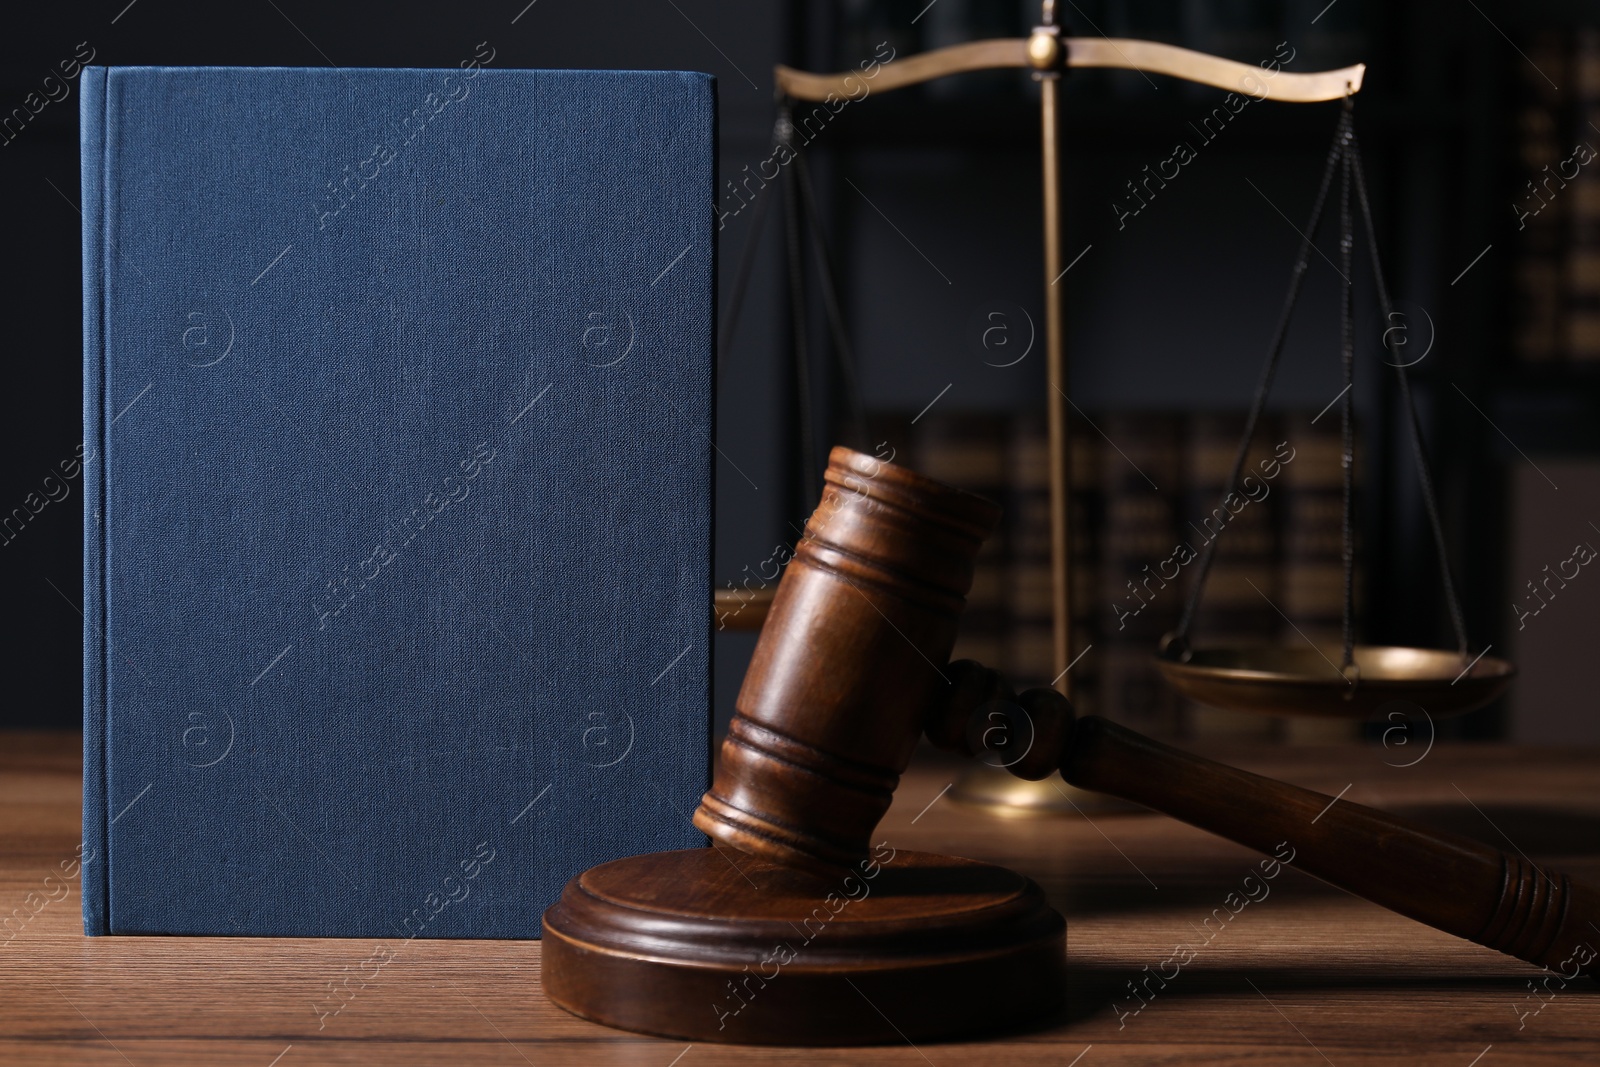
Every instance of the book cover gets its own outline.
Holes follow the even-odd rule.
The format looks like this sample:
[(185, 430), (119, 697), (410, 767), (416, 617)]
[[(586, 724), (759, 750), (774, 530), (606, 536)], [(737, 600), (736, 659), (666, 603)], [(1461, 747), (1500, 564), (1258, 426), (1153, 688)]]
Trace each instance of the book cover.
[(86, 933), (537, 938), (541, 913), (575, 872), (622, 855), (705, 844), (688, 817), (708, 780), (715, 85), (702, 74), (501, 70), (486, 48), (456, 69), (87, 68), (82, 89), (86, 469), (84, 911)]

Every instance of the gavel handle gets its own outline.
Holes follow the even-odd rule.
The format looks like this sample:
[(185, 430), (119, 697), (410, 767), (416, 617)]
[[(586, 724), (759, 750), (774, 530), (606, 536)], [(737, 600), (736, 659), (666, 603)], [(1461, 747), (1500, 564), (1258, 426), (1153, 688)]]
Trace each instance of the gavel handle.
[(1422, 828), (1386, 813), (1223, 765), (1160, 743), (1101, 718), (1091, 716), (1076, 720), (1061, 768), (1064, 779), (1075, 786), (1127, 799), (1269, 855), (1286, 843), (1294, 850), (1292, 865), (1338, 887), (1441, 930), (1573, 978), (1579, 973), (1595, 974), (1600, 934), (1600, 893), (1558, 871), (1538, 868), (1526, 859), (1462, 837)]

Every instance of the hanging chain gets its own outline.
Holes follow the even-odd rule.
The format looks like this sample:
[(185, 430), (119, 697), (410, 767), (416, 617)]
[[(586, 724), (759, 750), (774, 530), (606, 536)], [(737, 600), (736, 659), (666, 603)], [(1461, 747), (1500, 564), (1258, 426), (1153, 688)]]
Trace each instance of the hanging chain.
[[(755, 256), (759, 248), (771, 198), (763, 196), (756, 205), (751, 222), (750, 230), (733, 277), (728, 302), (719, 336), (717, 355), (717, 367), (720, 374), (723, 362), (735, 338), (750, 280), (754, 272)], [(787, 120), (785, 111), (780, 113), (773, 130), (772, 144), (775, 149), (782, 135), (783, 125)]]
[[(1241, 441), (1224, 494), (1238, 481), (1269, 392), (1336, 166), (1341, 166), (1340, 242), (1341, 270), (1344, 280), (1341, 308), (1341, 350), (1346, 390), (1341, 394), (1343, 510), (1342, 529), (1343, 597), (1343, 670), (1346, 677), (1360, 677), (1354, 662), (1354, 319), (1352, 271), (1354, 228), (1351, 192), (1360, 211), (1384, 325), (1383, 343), (1397, 372), (1422, 493), (1435, 545), (1449, 613), (1460, 654), (1465, 658), (1468, 648), (1465, 621), (1448, 557), (1444, 532), (1414, 396), (1390, 328), (1395, 314), (1383, 274), (1358, 141), (1352, 122), (1353, 100), (1347, 94), (1309, 222), (1306, 229)], [(1202, 550), (1194, 584), (1176, 628), (1161, 641), (1161, 653), (1187, 658), (1188, 638), (1214, 558), (1218, 533)]]
[[(789, 173), (781, 175), (785, 220), (785, 256), (793, 334), (798, 441), (806, 500), (818, 497), (812, 377), (807, 326), (802, 226), (811, 239), (812, 253), (819, 271), (827, 324), (838, 369), (851, 432), (851, 444), (859, 448), (869, 446), (857, 369), (841, 304), (832, 257), (822, 230), (807, 159), (794, 140), (794, 129), (788, 105), (780, 104), (771, 142), (774, 148), (783, 147), (790, 153)], [(750, 232), (736, 267), (718, 339), (717, 362), (719, 373), (737, 333), (771, 199), (762, 196), (754, 209)]]
[(1354, 309), (1352, 271), (1354, 232), (1351, 203), (1353, 158), (1350, 148), (1353, 137), (1353, 126), (1350, 120), (1353, 99), (1347, 94), (1344, 99), (1344, 128), (1341, 140), (1340, 271), (1344, 282), (1341, 294), (1341, 354), (1344, 382), (1342, 397), (1342, 474), (1343, 654), (1341, 670), (1349, 681), (1354, 663), (1354, 468)]
[[(1308, 224), (1302, 232), (1302, 240), (1255, 392), (1242, 437), (1223, 495), (1239, 482), (1258, 423), (1265, 406), (1299, 295), (1336, 167), (1343, 157), (1347, 134), (1351, 129), (1351, 115), (1348, 107), (1340, 116)], [(1202, 548), (1193, 586), (1176, 627), (1161, 641), (1161, 652), (1170, 650), (1182, 659), (1188, 651), (1188, 638), (1213, 562), (1220, 532)]]
[[(810, 356), (806, 328), (806, 309), (803, 250), (800, 235), (798, 195), (791, 180), (783, 183), (786, 243), (791, 305), (799, 444), (801, 455), (801, 474), (805, 502), (820, 498), (816, 447), (814, 438)], [(798, 151), (793, 144), (794, 129), (788, 108), (782, 107), (778, 123), (778, 137), (793, 152)]]
[(798, 151), (792, 165), (800, 193), (803, 213), (813, 243), (813, 254), (820, 275), (823, 300), (837, 366), (840, 372), (854, 440), (847, 442), (859, 449), (870, 450), (871, 446), (868, 436), (855, 360), (844, 319), (830, 251), (823, 233), (806, 156)]
[(1350, 151), (1354, 164), (1355, 184), (1384, 325), (1384, 344), (1396, 371), (1407, 415), (1408, 426), (1420, 485), (1437, 552), (1437, 558), (1459, 654), (1465, 658), (1468, 651), (1468, 641), (1464, 617), (1448, 558), (1446, 543), (1419, 418), (1406, 367), (1401, 360), (1396, 342), (1390, 339), (1394, 313), (1379, 258), (1374, 225), (1361, 162), (1360, 147), (1352, 129)]

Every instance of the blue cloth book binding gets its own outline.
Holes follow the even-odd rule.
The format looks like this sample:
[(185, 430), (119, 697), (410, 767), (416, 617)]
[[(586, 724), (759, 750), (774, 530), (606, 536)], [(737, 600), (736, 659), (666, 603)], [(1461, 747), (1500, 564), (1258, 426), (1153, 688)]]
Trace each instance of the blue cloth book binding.
[(705, 844), (688, 820), (708, 779), (715, 84), (701, 73), (505, 70), (485, 49), (456, 69), (89, 68), (83, 75), (82, 130), (85, 308), (85, 930), (91, 934), (533, 938), (566, 880), (589, 866), (628, 854)]

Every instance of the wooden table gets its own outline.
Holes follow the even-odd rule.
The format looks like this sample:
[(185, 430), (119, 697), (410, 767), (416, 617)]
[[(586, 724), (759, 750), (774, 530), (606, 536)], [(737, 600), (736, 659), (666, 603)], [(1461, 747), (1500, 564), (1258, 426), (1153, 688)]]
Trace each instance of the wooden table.
[[(758, 1049), (685, 1043), (612, 1031), (571, 1017), (548, 1003), (540, 990), (540, 945), (527, 942), (414, 941), (387, 945), (394, 958), (336, 1014), (321, 1019), (313, 1005), (379, 947), (365, 940), (83, 938), (76, 882), (44, 881), (80, 840), (80, 742), (73, 736), (0, 734), (0, 919), (11, 918), (0, 930), (0, 1063), (213, 1064), (290, 1067), (314, 1064), (632, 1064), (687, 1067), (718, 1063), (1056, 1064), (1388, 1064), (1493, 1067), (1513, 1063), (1600, 1063), (1600, 985), (1531, 994), (1538, 970), (1411, 922), (1287, 869), (1234, 915), (1223, 903), (1258, 866), (1253, 853), (1150, 813), (1006, 821), (962, 810), (940, 793), (960, 770), (931, 751), (920, 753), (879, 833), (895, 847), (954, 852), (1015, 867), (1038, 880), (1069, 920), (1070, 1001), (1059, 1013), (1026, 1030), (980, 1041), (848, 1050)], [(1206, 753), (1306, 786), (1405, 814), (1561, 866), (1575, 876), (1600, 884), (1600, 750), (1440, 746), (1411, 768), (1415, 753), (1381, 748), (1237, 748)], [(1152, 972), (1172, 973), (1177, 945), (1194, 954), (1163, 987)]]

